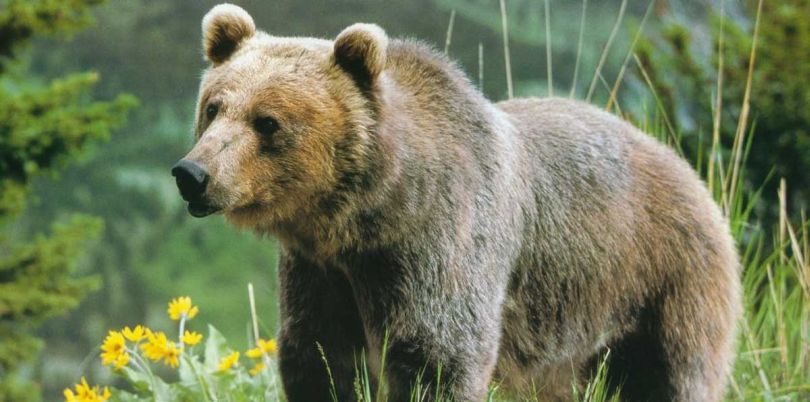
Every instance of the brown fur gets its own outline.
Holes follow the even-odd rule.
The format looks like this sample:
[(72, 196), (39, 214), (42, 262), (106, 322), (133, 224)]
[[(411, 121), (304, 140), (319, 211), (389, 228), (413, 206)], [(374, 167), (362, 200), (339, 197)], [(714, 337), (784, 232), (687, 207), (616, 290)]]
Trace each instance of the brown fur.
[[(482, 400), (492, 379), (517, 397), (536, 391), (543, 398), (565, 400), (572, 384), (587, 378), (606, 349), (612, 349), (610, 377), (627, 401), (716, 401), (721, 399), (733, 354), (735, 322), (741, 310), (737, 256), (724, 219), (694, 171), (673, 152), (616, 117), (580, 102), (561, 99), (522, 99), (491, 105), (449, 61), (422, 44), (388, 39), (379, 27), (359, 23), (343, 31), (334, 42), (305, 38), (279, 38), (255, 31), (251, 17), (235, 6), (217, 6), (204, 18), (204, 48), (212, 66), (203, 76), (198, 107), (196, 146), (185, 158), (206, 167), (210, 177), (204, 198), (236, 225), (279, 237), (282, 243), (280, 365), (289, 401), (328, 400), (329, 383), (314, 343), (323, 344), (341, 401), (353, 398), (354, 360), (361, 351), (368, 353), (373, 374), (378, 372), (383, 341), (387, 336), (386, 379), (392, 401), (407, 400), (415, 380), (431, 385), (440, 366), (444, 388), (455, 400)], [(256, 131), (256, 119), (269, 116), (278, 121), (280, 129), (268, 137)], [(206, 108), (213, 103), (220, 108), (213, 120), (206, 117)]]
[(244, 39), (251, 36), (255, 33), (255, 24), (249, 14), (239, 7), (228, 4), (223, 4), (216, 7), (209, 12), (203, 20), (202, 25), (202, 29), (204, 34), (203, 43), (203, 47), (207, 58), (214, 64), (218, 64), (224, 61), (234, 50), (239, 43)]

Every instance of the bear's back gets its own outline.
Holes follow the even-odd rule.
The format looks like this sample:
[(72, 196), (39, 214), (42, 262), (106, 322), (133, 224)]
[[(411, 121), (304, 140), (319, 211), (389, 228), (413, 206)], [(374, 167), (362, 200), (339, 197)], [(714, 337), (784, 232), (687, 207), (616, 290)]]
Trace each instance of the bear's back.
[[(731, 242), (724, 219), (704, 184), (689, 164), (668, 147), (619, 118), (584, 102), (557, 98), (529, 98), (501, 102), (495, 105), (508, 115), (522, 152), (520, 161), (534, 194), (536, 217), (551, 235), (536, 234), (553, 246), (570, 249), (577, 240), (603, 246), (616, 260), (616, 265), (627, 265), (623, 257), (641, 245), (646, 247), (650, 241), (674, 242), (681, 234), (719, 240), (716, 247), (727, 249)], [(605, 261), (605, 255), (578, 256), (584, 260)], [(672, 260), (673, 256), (649, 255), (647, 259)], [(679, 227), (685, 222), (696, 222), (689, 227)], [(651, 261), (637, 261), (640, 265)], [(592, 252), (602, 247), (589, 248)]]

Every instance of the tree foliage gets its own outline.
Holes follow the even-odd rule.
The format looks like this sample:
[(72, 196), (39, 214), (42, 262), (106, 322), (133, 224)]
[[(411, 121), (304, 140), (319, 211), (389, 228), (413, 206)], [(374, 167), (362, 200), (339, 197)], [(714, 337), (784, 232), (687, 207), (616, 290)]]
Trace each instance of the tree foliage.
[[(794, 211), (800, 211), (810, 198), (810, 122), (810, 86), (805, 78), (810, 75), (810, 3), (805, 0), (786, 0), (763, 3), (750, 102), (753, 133), (747, 168), (750, 185), (756, 188), (768, 181), (763, 190), (762, 216), (770, 223), (775, 218), (776, 208), (764, 208), (765, 204), (775, 206), (779, 176), (786, 179)], [(722, 64), (722, 107), (720, 131), (721, 144), (726, 152), (731, 147), (744, 94), (749, 66), (756, 1), (748, 1), (746, 11), (750, 18), (745, 19), (729, 14), (723, 15), (716, 9), (709, 26), (708, 41), (701, 37), (702, 33), (684, 21), (669, 21), (656, 37), (645, 41), (638, 54), (667, 115), (672, 117), (673, 129), (682, 136), (685, 152), (692, 161), (709, 155), (698, 155), (698, 149), (710, 149), (716, 101), (721, 31), (723, 40)], [(710, 43), (709, 50), (699, 45)]]
[(88, 7), (101, 2), (101, 0), (41, 0), (35, 1), (5, 0), (0, 3), (0, 56), (0, 68), (4, 67), (12, 58), (15, 51), (24, 45), (35, 35), (49, 35), (66, 34), (84, 27), (93, 22)]
[[(98, 76), (93, 73), (73, 74), (44, 85), (37, 85), (32, 77), (27, 76), (15, 57), (33, 36), (66, 34), (85, 26), (90, 22), (89, 8), (99, 1), (59, 1), (55, 0), (25, 1), (11, 0), (0, 2), (0, 221), (7, 225), (24, 207), (32, 178), (44, 174), (54, 174), (85, 151), (90, 143), (108, 138), (113, 129), (123, 123), (126, 112), (135, 103), (132, 97), (123, 95), (110, 102), (89, 101), (89, 93)], [(42, 321), (76, 306), (85, 294), (99, 286), (96, 277), (75, 278), (71, 272), (88, 241), (96, 236), (103, 226), (100, 220), (82, 215), (75, 215), (60, 223), (54, 224), (50, 235), (38, 234), (24, 244), (10, 235), (0, 236), (0, 379), (0, 401), (38, 400), (39, 391), (25, 373), (41, 345), (33, 332)]]

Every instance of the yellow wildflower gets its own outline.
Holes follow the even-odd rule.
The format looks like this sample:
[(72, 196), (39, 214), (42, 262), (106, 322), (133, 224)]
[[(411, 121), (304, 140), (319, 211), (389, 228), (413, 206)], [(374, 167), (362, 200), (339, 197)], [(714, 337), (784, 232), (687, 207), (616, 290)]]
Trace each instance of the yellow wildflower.
[(273, 354), (277, 353), (277, 343), (275, 339), (265, 340), (260, 339), (259, 344), (263, 351), (270, 354)]
[(156, 362), (162, 359), (164, 363), (174, 368), (179, 365), (179, 358), (181, 351), (177, 345), (168, 339), (164, 332), (159, 331), (157, 332), (146, 330), (146, 334), (147, 342), (140, 346), (143, 352), (143, 355), (149, 359)]
[(202, 334), (196, 332), (190, 331), (186, 331), (181, 339), (181, 341), (187, 345), (192, 346), (193, 346), (199, 343), (202, 339)]
[(137, 325), (134, 330), (127, 326), (123, 328), (122, 333), (125, 338), (131, 342), (135, 342), (136, 343), (143, 339), (146, 335), (146, 332), (143, 326)]
[(219, 364), (218, 371), (223, 372), (230, 370), (233, 366), (237, 364), (240, 354), (236, 351), (223, 358), (222, 358)]
[(126, 345), (124, 337), (120, 332), (110, 330), (101, 347), (102, 353), (101, 352), (102, 364), (107, 365), (114, 364), (116, 368), (120, 368), (126, 365), (129, 361), (129, 355), (126, 349)]
[(90, 387), (83, 376), (80, 383), (75, 386), (76, 391), (75, 393), (69, 388), (65, 389), (63, 393), (66, 402), (102, 402), (106, 401), (110, 398), (111, 394), (107, 386), (102, 391), (99, 386)]
[(187, 319), (193, 319), (197, 315), (198, 311), (198, 307), (192, 305), (191, 297), (180, 297), (174, 299), (169, 303), (167, 312), (172, 320), (180, 320), (184, 313)]
[(265, 368), (265, 364), (263, 362), (259, 362), (255, 364), (253, 368), (249, 370), (250, 375), (255, 376), (259, 374)]
[(247, 356), (253, 358), (258, 358), (265, 354), (275, 354), (277, 351), (277, 343), (275, 339), (265, 340), (259, 339), (257, 347), (249, 350), (246, 353)]
[(180, 349), (173, 342), (169, 342), (163, 354), (164, 363), (173, 368), (176, 368), (179, 364)]
[(141, 345), (144, 356), (153, 361), (157, 361), (164, 357), (166, 349), (167, 349), (169, 342), (165, 334), (160, 331), (157, 332), (147, 331), (147, 342)]

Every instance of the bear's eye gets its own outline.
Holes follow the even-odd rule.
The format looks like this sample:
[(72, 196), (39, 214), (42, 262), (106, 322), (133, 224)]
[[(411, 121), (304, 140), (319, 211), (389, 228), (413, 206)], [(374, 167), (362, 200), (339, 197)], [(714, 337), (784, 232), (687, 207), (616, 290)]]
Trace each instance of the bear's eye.
[(274, 118), (270, 117), (259, 117), (254, 122), (254, 126), (257, 131), (263, 135), (267, 136), (271, 135), (279, 129), (278, 122)]
[(218, 112), (219, 108), (216, 104), (211, 103), (206, 106), (205, 112), (206, 116), (209, 121), (213, 120), (216, 116)]

